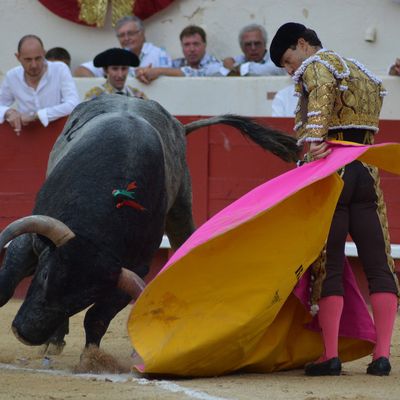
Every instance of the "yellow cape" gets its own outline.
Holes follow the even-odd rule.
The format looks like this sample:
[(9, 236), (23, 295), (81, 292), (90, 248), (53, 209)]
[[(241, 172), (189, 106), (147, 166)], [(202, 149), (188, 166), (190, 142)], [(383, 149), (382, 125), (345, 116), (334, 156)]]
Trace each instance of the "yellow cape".
[[(264, 211), (194, 247), (157, 276), (146, 288), (133, 307), (128, 323), (128, 329), (132, 344), (145, 364), (138, 368), (147, 373), (167, 374), (185, 376), (213, 376), (240, 370), (259, 372), (268, 372), (302, 367), (306, 362), (315, 360), (322, 352), (323, 347), (319, 333), (304, 328), (304, 324), (312, 317), (292, 292), (299, 278), (316, 258), (325, 242), (335, 207), (343, 185), (342, 180), (335, 172), (327, 176), (316, 180)], [(357, 157), (400, 174), (400, 145), (365, 147), (363, 154), (357, 153)], [(339, 344), (342, 361), (352, 360), (370, 353), (374, 343), (356, 338), (341, 338)]]

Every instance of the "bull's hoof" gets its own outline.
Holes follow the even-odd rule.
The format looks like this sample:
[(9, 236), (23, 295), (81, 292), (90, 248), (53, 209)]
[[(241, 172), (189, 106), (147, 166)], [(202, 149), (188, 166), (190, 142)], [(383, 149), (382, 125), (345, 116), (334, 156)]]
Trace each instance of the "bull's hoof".
[(89, 347), (84, 349), (83, 353), (81, 355), (79, 364), (74, 368), (74, 373), (94, 373), (98, 374), (103, 373), (113, 373), (111, 374), (129, 373), (131, 369), (131, 361), (126, 362), (126, 360), (120, 360), (108, 353), (100, 349), (94, 345), (90, 345)]
[(54, 343), (50, 342), (46, 343), (39, 348), (39, 354), (43, 356), (48, 355), (52, 355), (52, 356), (61, 354), (66, 344), (67, 343), (63, 340), (62, 342), (58, 343)]
[(49, 343), (47, 351), (47, 355), (60, 355), (62, 352), (66, 344), (67, 343), (63, 340), (62, 342), (58, 343)]

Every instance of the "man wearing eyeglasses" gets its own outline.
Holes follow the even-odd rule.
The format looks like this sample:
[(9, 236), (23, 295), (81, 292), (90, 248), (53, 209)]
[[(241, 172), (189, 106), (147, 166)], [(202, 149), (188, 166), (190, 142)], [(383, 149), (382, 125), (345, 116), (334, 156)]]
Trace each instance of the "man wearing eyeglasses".
[(243, 54), (235, 57), (228, 57), (223, 60), (224, 67), (226, 68), (226, 74), (232, 76), (257, 76), (280, 75), (286, 75), (285, 69), (276, 67), (272, 61), (266, 48), (267, 46), (267, 33), (263, 26), (256, 24), (251, 24), (243, 27), (239, 34), (239, 43)]
[[(173, 64), (171, 58), (163, 48), (158, 47), (151, 43), (145, 41), (145, 31), (143, 23), (137, 16), (126, 16), (117, 21), (115, 28), (116, 35), (119, 41), (121, 48), (131, 51), (140, 59), (140, 66), (143, 67), (151, 66), (156, 67), (169, 67)], [(103, 68), (96, 68), (91, 61), (81, 64), (75, 71), (73, 76), (80, 77), (103, 77), (104, 73)], [(129, 74), (131, 76), (135, 76), (135, 69), (130, 67)]]

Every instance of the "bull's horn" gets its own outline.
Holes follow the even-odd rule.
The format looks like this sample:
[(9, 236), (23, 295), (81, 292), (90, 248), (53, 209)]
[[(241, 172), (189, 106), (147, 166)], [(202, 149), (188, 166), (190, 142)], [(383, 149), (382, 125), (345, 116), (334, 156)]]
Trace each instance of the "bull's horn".
[(126, 293), (130, 295), (133, 299), (137, 299), (143, 290), (145, 286), (145, 282), (135, 273), (125, 268), (121, 268), (121, 273), (118, 280), (117, 287)]
[(76, 236), (73, 231), (60, 221), (52, 217), (41, 215), (33, 215), (18, 219), (7, 226), (0, 234), (0, 249), (3, 249), (6, 243), (20, 235), (27, 233), (36, 233), (45, 236), (54, 243), (58, 248)]

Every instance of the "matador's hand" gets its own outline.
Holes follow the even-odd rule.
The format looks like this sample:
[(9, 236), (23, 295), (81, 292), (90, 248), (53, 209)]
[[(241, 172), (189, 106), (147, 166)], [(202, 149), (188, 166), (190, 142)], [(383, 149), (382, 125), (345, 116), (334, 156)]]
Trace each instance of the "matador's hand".
[(319, 159), (324, 158), (331, 153), (331, 149), (330, 151), (329, 146), (326, 142), (322, 141), (324, 142), (310, 142), (309, 149), (307, 153), (308, 157), (308, 161), (314, 161)]

